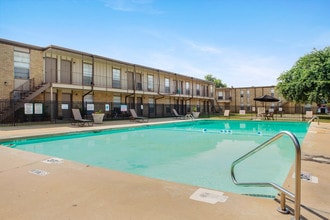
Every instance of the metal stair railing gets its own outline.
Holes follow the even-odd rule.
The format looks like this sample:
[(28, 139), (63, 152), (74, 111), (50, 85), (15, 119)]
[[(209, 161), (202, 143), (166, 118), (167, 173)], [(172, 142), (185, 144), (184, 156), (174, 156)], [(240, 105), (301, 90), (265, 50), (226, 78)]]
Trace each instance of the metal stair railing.
[[(295, 206), (294, 215), (296, 220), (300, 219), (301, 192), (301, 154), (301, 150), (300, 145), (298, 140), (294, 134), (288, 131), (281, 131), (276, 135), (263, 143), (244, 155), (239, 158), (232, 163), (231, 168), (231, 177), (233, 181), (236, 185), (247, 186), (271, 187), (273, 187), (281, 192), (280, 205), (281, 205), (278, 209), (279, 212), (284, 213), (289, 213), (285, 205), (286, 195), (292, 198), (295, 202)], [(253, 155), (267, 146), (280, 138), (285, 135), (289, 136), (293, 143), (295, 147), (296, 156), (295, 157), (295, 195), (277, 184), (269, 182), (241, 182), (243, 183), (238, 182), (235, 176), (234, 170), (236, 165), (247, 158)]]

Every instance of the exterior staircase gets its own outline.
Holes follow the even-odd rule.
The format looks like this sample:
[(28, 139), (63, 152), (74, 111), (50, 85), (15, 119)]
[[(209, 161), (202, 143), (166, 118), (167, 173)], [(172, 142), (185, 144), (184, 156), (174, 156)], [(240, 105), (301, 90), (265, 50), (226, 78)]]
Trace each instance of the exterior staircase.
[(25, 95), (22, 97), (22, 101), (23, 99), (26, 103), (26, 101), (30, 101), (32, 100), (40, 94), (50, 87), (50, 83), (44, 83), (46, 84), (42, 84), (36, 87), (32, 90), (29, 91), (23, 94)]
[(32, 80), (28, 81), (29, 86), (28, 87), (30, 89), (26, 90), (22, 89), (27, 87), (23, 85), (11, 92), (11, 99), (5, 102), (2, 102), (0, 106), (0, 123), (4, 123), (8, 122), (13, 121), (13, 117), (16, 111), (24, 107), (24, 103), (32, 101), (32, 100), (51, 86), (51, 84), (49, 83), (43, 83), (37, 86), (34, 86), (34, 80), (32, 79)]

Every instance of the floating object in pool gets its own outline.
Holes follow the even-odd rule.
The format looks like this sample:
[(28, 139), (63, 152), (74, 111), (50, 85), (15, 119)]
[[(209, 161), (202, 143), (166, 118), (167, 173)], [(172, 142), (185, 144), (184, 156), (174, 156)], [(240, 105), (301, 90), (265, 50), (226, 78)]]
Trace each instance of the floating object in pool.
[(262, 135), (262, 132), (260, 131), (257, 132), (258, 135)]
[(206, 132), (208, 130), (204, 128), (203, 131), (204, 132)]

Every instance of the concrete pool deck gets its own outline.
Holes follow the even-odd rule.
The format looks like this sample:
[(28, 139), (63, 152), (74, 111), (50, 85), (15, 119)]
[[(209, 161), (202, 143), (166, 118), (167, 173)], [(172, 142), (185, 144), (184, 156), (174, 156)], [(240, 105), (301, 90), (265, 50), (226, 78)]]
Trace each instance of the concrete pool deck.
[[(0, 219), (31, 219), (35, 220), (44, 219), (180, 219), (289, 219), (293, 216), (277, 213), (278, 202), (272, 199), (259, 198), (224, 192), (228, 199), (224, 202), (213, 204), (193, 200), (189, 198), (199, 187), (158, 180), (96, 167), (65, 160), (61, 163), (43, 163), (51, 157), (0, 146)], [(324, 123), (318, 124), (313, 122), (302, 144), (302, 171), (311, 173), (314, 182), (301, 180), (301, 213), (303, 219), (330, 219), (330, 123)], [(27, 126), (5, 127), (0, 128), (0, 140), (23, 137), (91, 130), (115, 128), (126, 126), (135, 126), (143, 124), (126, 121), (112, 121), (90, 127), (75, 127), (70, 124), (51, 124)], [(283, 186), (294, 193), (294, 181), (292, 170)], [(148, 124), (167, 122), (172, 119), (151, 119)], [(294, 208), (294, 204), (288, 199), (287, 204), (290, 208)]]

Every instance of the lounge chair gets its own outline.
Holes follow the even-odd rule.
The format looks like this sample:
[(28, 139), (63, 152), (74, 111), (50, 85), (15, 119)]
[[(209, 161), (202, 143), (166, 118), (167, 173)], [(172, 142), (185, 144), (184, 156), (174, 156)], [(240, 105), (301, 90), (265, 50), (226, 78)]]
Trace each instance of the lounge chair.
[(133, 120), (139, 122), (148, 122), (148, 118), (140, 116), (138, 116), (135, 110), (136, 109), (130, 109), (130, 113), (131, 113), (130, 119), (131, 121)]
[(185, 116), (183, 115), (178, 114), (176, 110), (177, 109), (172, 109), (174, 116), (176, 119), (185, 119)]
[(84, 120), (81, 116), (79, 109), (72, 109), (72, 111), (74, 119), (72, 122), (72, 125), (85, 126), (93, 126), (93, 121), (91, 120), (85, 119)]

